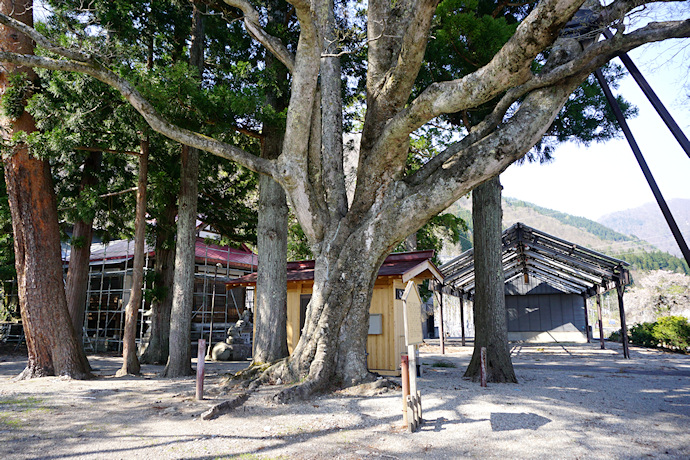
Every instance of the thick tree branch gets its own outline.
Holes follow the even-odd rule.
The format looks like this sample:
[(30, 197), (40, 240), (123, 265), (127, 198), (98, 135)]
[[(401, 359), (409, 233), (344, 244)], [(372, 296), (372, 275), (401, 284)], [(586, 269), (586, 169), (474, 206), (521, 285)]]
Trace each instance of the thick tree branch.
[(81, 62), (92, 62), (96, 59), (92, 56), (77, 50), (65, 48), (55, 44), (46, 37), (41, 34), (31, 27), (4, 14), (0, 13), (0, 23), (16, 30), (31, 38), (36, 44), (45, 49), (60, 55), (66, 58)]
[(629, 51), (643, 44), (673, 38), (681, 38), (690, 36), (690, 20), (676, 22), (652, 23), (627, 35), (616, 35), (613, 39), (601, 41), (589, 46), (582, 54), (571, 60), (533, 77), (524, 84), (511, 89), (503, 96), (490, 115), (473, 129), (471, 133), (460, 141), (452, 145), (432, 159), (407, 180), (408, 184), (412, 186), (419, 184), (426, 179), (448, 160), (495, 129), (502, 120), (509, 107), (519, 99), (530, 92), (538, 89), (557, 84), (577, 74), (588, 74), (605, 64), (611, 59), (620, 53)]
[(412, 1), (405, 19), (405, 29), (397, 33), (403, 33), (399, 44), (400, 48), (397, 56), (395, 65), (388, 71), (378, 95), (389, 100), (389, 104), (399, 107), (406, 102), (419, 70), (426, 48), (431, 22), (439, 0)]
[(280, 39), (267, 33), (260, 25), (260, 20), (258, 11), (246, 0), (221, 0), (226, 4), (230, 6), (241, 10), (244, 16), (243, 20), (245, 27), (250, 35), (262, 45), (285, 65), (290, 73), (294, 73), (295, 58), (289, 51)]
[(524, 83), (531, 78), (530, 66), (535, 57), (554, 42), (560, 30), (580, 6), (584, 0), (545, 0), (538, 5), (518, 27), (514, 35), (502, 48), (486, 66), (457, 80), (432, 84), (404, 110), (395, 116), (388, 124), (379, 138), (383, 150), (387, 143), (400, 143), (412, 132), (428, 121), (444, 113), (453, 113), (485, 103), (510, 88)]
[(513, 116), (488, 135), (458, 151), (424, 179), (411, 188), (401, 181), (396, 184), (396, 190), (381, 208), (381, 216), (376, 217), (383, 222), (394, 217), (390, 214), (407, 216), (407, 220), (399, 221), (399, 225), (386, 229), (382, 224), (380, 231), (388, 232), (398, 242), (425, 223), (429, 218), (445, 209), (460, 197), (466, 194), (478, 185), (501, 172), (530, 149), (543, 135), (569, 96), (587, 74), (569, 79), (561, 85), (548, 87), (530, 93)]
[(148, 101), (129, 83), (86, 54), (56, 45), (34, 29), (23, 24), (1, 13), (0, 22), (28, 36), (40, 45), (54, 53), (70, 60), (59, 60), (31, 55), (23, 55), (0, 51), (0, 61), (9, 62), (30, 67), (37, 67), (52, 70), (85, 73), (105, 83), (119, 91), (123, 96), (144, 118), (154, 130), (178, 142), (207, 151), (218, 156), (235, 161), (254, 171), (273, 176), (275, 172), (272, 162), (252, 155), (237, 147), (179, 127), (165, 120)]
[[(318, 87), (318, 79), (320, 67), (321, 41), (310, 1), (294, 0), (290, 2), (294, 6), (300, 25), (300, 34), (297, 47), (290, 99), (287, 112), (285, 136), (282, 153), (277, 160), (277, 169), (278, 179), (288, 192), (297, 217), (305, 233), (311, 241), (320, 241), (324, 232), (323, 225), (328, 219), (314, 218), (314, 216), (322, 217), (323, 197), (318, 196), (310, 185), (308, 173), (308, 156), (312, 117), (312, 111)], [(319, 10), (319, 1), (315, 1), (314, 10)]]
[(7, 62), (34, 68), (43, 68), (48, 70), (83, 73), (89, 75), (118, 90), (122, 95), (145, 119), (152, 129), (173, 140), (208, 152), (223, 158), (235, 161), (251, 170), (275, 177), (275, 168), (273, 162), (254, 156), (235, 146), (222, 142), (201, 134), (181, 128), (165, 120), (147, 100), (128, 82), (106, 68), (97, 63), (84, 63), (67, 60), (59, 60), (31, 55), (24, 55), (0, 51), (0, 61)]
[[(326, 204), (329, 212), (331, 224), (338, 222), (346, 214), (348, 206), (343, 163), (343, 130), (342, 115), (343, 105), (341, 95), (341, 67), (340, 58), (336, 56), (326, 56), (322, 54), (320, 64), (320, 90), (321, 102), (320, 107), (315, 106), (314, 111), (321, 111), (321, 139), (319, 143), (321, 147), (321, 163)], [(329, 0), (322, 3), (323, 9), (318, 16), (324, 51), (332, 54), (337, 50), (338, 44), (337, 26), (335, 21), (333, 0)]]

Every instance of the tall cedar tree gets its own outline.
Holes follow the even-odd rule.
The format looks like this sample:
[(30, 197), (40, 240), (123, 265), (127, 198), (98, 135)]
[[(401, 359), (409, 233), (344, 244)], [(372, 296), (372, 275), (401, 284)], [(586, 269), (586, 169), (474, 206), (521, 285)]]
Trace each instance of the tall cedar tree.
[[(63, 150), (84, 145), (99, 146), (113, 150), (136, 150), (140, 131), (146, 131), (137, 117), (124, 107), (121, 99), (111, 97), (111, 92), (99, 82), (82, 77), (68, 78), (61, 72), (56, 78), (46, 73), (47, 91), (51, 96), (35, 103), (34, 111), (44, 120), (46, 145), (55, 145)], [(168, 102), (179, 96), (180, 88), (193, 89), (191, 83), (199, 78), (189, 78), (183, 64), (185, 58), (184, 37), (189, 35), (191, 10), (189, 6), (172, 4), (144, 11), (136, 9), (128, 14), (144, 14), (135, 22), (140, 29), (133, 29), (133, 22), (123, 19), (122, 5), (105, 2), (94, 9), (109, 21), (109, 28), (117, 30), (123, 41), (108, 40), (108, 53), (116, 60), (120, 55), (140, 64), (133, 66), (149, 76), (157, 76), (143, 89), (151, 99)], [(146, 333), (141, 358), (143, 362), (166, 363), (168, 356), (169, 329), (175, 246), (176, 188), (179, 176), (179, 167), (174, 158), (180, 151), (170, 142), (162, 142), (159, 136), (149, 136), (151, 156), (151, 182), (148, 188), (152, 197), (149, 215), (157, 222), (153, 228), (156, 258), (153, 276), (148, 276), (147, 300), (151, 303), (150, 326)], [(255, 186), (254, 174), (233, 165), (206, 158), (201, 163), (199, 216), (220, 231), (224, 242), (235, 244), (254, 240), (256, 213), (247, 204)], [(118, 196), (99, 201), (93, 192), (67, 203), (66, 208), (73, 211), (66, 217), (78, 221), (84, 215), (92, 217), (99, 204), (107, 206), (107, 214), (98, 219), (99, 230), (112, 237), (129, 236), (122, 219), (111, 219), (126, 214), (131, 221), (131, 205), (114, 206), (111, 201)], [(170, 116), (176, 118), (188, 116), (178, 108), (192, 106), (195, 111), (207, 111), (204, 115), (212, 124), (223, 126), (223, 111), (211, 104), (223, 104), (223, 95), (190, 94), (177, 108), (171, 107)], [(83, 30), (87, 25), (79, 21), (87, 16), (84, 11), (81, 15), (52, 17), (49, 24), (54, 38), (62, 41), (61, 30)], [(108, 192), (129, 187), (112, 183), (112, 179), (123, 176), (116, 171), (104, 175), (110, 182), (102, 184)], [(179, 82), (176, 87), (162, 88), (159, 82)], [(59, 163), (62, 167), (71, 164), (64, 152)], [(69, 174), (60, 183), (62, 187), (70, 183)], [(106, 159), (110, 160), (118, 156), (108, 152)], [(89, 117), (79, 117), (83, 113), (88, 113)], [(119, 224), (119, 230), (112, 228)], [(55, 8), (66, 6), (62, 3)]]
[[(445, 0), (439, 5), (437, 13), (439, 20), (426, 52), (426, 64), (420, 76), (420, 82), (447, 81), (469, 74), (488, 64), (497, 51), (513, 36), (519, 22), (535, 7), (534, 3), (508, 4), (485, 0)], [(474, 353), (465, 375), (478, 380), (480, 371), (480, 348), (487, 348), (487, 379), (491, 382), (516, 382), (507, 344), (507, 327), (503, 286), (494, 282), (498, 272), (502, 270), (502, 261), (493, 254), (501, 245), (501, 236), (500, 181), (496, 178), (486, 182), (473, 190), (473, 207), (472, 211), (475, 241), (482, 241), (482, 246), (475, 244), (475, 267), (476, 279), (474, 305), (475, 332)], [(617, 133), (617, 124), (601, 90), (590, 76), (573, 94), (566, 103), (544, 137), (526, 157), (533, 160), (547, 161), (558, 143), (567, 140), (574, 140), (586, 144), (609, 139)], [(490, 113), (499, 101), (497, 97), (479, 107), (446, 115), (444, 120), (455, 129), (469, 131)], [(607, 67), (607, 76), (611, 82), (621, 76), (617, 68)], [(634, 113), (627, 103), (620, 101), (629, 116)], [(438, 129), (434, 128), (426, 135), (439, 137)], [(541, 66), (548, 57), (549, 51), (535, 65)], [(474, 205), (475, 201), (482, 204), (481, 209)], [(492, 240), (494, 247), (487, 247)]]
[[(22, 320), (28, 351), (28, 365), (18, 378), (28, 378), (52, 375), (64, 375), (81, 379), (89, 376), (89, 365), (79, 345), (69, 317), (63, 283), (56, 201), (48, 162), (34, 157), (22, 137), (31, 135), (35, 130), (34, 119), (23, 109), (36, 76), (31, 69), (8, 65), (4, 67), (0, 80), (3, 110), (1, 122), (3, 127), (5, 148), (9, 150), (3, 157), (5, 177), (12, 219), (17, 278)], [(29, 55), (33, 55), (33, 43), (29, 38), (8, 27), (0, 27), (0, 42), (4, 50)], [(29, 26), (33, 25), (33, 6), (31, 1), (18, 1), (3, 0), (0, 4), (0, 11)]]
[[(415, 98), (412, 93), (423, 59), (438, 2), (434, 0), (369, 1), (360, 18), (366, 16), (366, 90), (361, 99), (367, 106), (362, 126), (356, 186), (352, 202), (348, 202), (343, 169), (342, 124), (318, 122), (343, 111), (332, 91), (318, 91), (344, 77), (335, 70), (342, 53), (329, 53), (333, 38), (358, 33), (349, 6), (327, 0), (291, 1), (300, 27), (297, 47), (285, 47), (262, 29), (261, 13), (246, 1), (224, 0), (242, 11), (244, 27), (285, 64), (291, 74), (291, 93), (282, 152), (275, 161), (255, 156), (237, 146), (182, 128), (164, 119), (138, 90), (97, 57), (46, 42), (42, 36), (0, 15), (0, 21), (31, 35), (40, 45), (53, 48), (62, 58), (57, 61), (1, 51), (0, 61), (87, 73), (117, 88), (157, 131), (173, 139), (232, 160), (278, 181), (285, 189), (315, 257), (314, 288), (301, 338), (291, 356), (268, 369), (258, 381), (277, 380), (301, 382), (282, 391), (276, 398), (283, 401), (306, 396), (335, 384), (352, 385), (371, 378), (366, 365), (368, 310), (378, 269), (391, 249), (464, 194), (499, 173), (530, 150), (541, 139), (571, 94), (592, 72), (618, 54), (649, 42), (690, 35), (690, 20), (667, 21), (624, 30), (625, 18), (647, 2), (618, 0), (593, 12), (592, 23), (599, 27), (618, 25), (616, 37), (582, 48), (576, 39), (560, 36), (560, 32), (584, 2), (580, 0), (542, 0), (520, 23), (513, 35), (485, 66), (460, 78), (430, 85)], [(405, 174), (410, 135), (442, 114), (457, 113), (480, 106), (503, 94), (489, 115), (464, 138), (445, 149), (410, 176)], [(547, 49), (554, 49), (543, 68), (533, 66)], [(336, 25), (330, 17), (345, 18)]]

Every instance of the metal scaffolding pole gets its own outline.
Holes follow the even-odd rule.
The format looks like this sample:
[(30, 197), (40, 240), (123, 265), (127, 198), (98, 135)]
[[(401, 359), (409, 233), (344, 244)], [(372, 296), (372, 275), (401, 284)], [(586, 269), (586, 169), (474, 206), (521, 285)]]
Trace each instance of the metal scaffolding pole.
[(610, 105), (625, 136), (629, 143), (647, 181), (679, 247), (688, 265), (690, 265), (690, 251), (676, 222), (650, 170), (617, 102), (610, 89), (600, 69), (597, 69), (594, 73)]
[[(690, 142), (658, 97), (637, 67), (626, 53), (620, 53), (618, 56), (624, 65), (628, 70), (638, 85), (655, 109), (671, 132), (685, 152), (690, 158)], [(614, 38), (612, 34), (608, 29), (604, 29), (603, 34), (608, 39)]]

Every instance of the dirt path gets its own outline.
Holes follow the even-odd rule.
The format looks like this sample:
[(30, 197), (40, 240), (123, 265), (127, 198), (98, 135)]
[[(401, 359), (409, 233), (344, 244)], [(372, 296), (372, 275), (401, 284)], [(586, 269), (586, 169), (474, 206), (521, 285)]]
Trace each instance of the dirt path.
[(87, 382), (50, 378), (21, 382), (9, 380), (24, 367), (22, 357), (0, 355), (0, 457), (7, 459), (133, 459), (295, 458), (300, 459), (439, 458), (689, 458), (690, 446), (690, 357), (632, 348), (632, 360), (622, 360), (619, 350), (600, 350), (596, 345), (518, 346), (512, 350), (520, 385), (491, 385), (485, 389), (461, 378), (472, 349), (449, 346), (449, 353), (441, 357), (436, 347), (425, 347), (422, 357), (424, 372), (419, 384), (423, 397), (425, 423), (419, 433), (409, 434), (402, 429), (400, 391), (382, 391), (379, 395), (335, 394), (299, 404), (274, 405), (269, 398), (277, 388), (263, 388), (233, 413), (208, 422), (198, 416), (212, 404), (225, 400), (228, 396), (216, 393), (220, 373), (241, 369), (247, 363), (212, 363), (207, 372), (208, 401), (194, 401), (194, 379), (160, 379), (158, 366), (143, 366), (143, 377), (114, 378), (120, 359), (109, 357), (89, 357), (101, 377)]

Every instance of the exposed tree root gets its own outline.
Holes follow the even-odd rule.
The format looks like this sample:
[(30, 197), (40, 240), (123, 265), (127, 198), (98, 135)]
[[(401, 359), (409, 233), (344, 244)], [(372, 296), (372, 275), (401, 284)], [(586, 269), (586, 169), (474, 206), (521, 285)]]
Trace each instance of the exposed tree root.
[(215, 405), (208, 410), (201, 414), (201, 419), (206, 420), (211, 420), (228, 413), (240, 406), (247, 401), (250, 395), (250, 392), (242, 392), (234, 395), (229, 399), (221, 403)]
[[(51, 369), (40, 368), (40, 367), (27, 366), (22, 372), (13, 379), (15, 381), (19, 381), (52, 376), (56, 376), (55, 372)], [(67, 373), (69, 372), (64, 372), (57, 376), (65, 377), (77, 380), (85, 380), (93, 378), (93, 375), (89, 373), (77, 372)]]
[(376, 377), (374, 381), (365, 382), (358, 385), (348, 387), (338, 391), (339, 394), (354, 396), (373, 396), (383, 394), (392, 391), (399, 391), (402, 387), (396, 382), (384, 377)]
[(374, 390), (378, 388), (394, 388), (396, 383), (380, 378), (375, 374), (369, 373), (363, 379), (343, 385), (342, 381), (332, 376), (321, 375), (317, 377), (301, 376), (289, 366), (287, 358), (271, 364), (253, 364), (249, 367), (232, 375), (228, 375), (221, 384), (223, 391), (230, 392), (240, 387), (251, 393), (263, 385), (278, 385), (287, 384), (287, 386), (273, 396), (273, 400), (278, 403), (288, 403), (296, 401), (308, 400), (316, 394), (347, 389), (363, 385), (367, 386), (365, 390)]
[(269, 383), (269, 379), (263, 377), (267, 370), (276, 365), (277, 364), (265, 363), (252, 363), (249, 367), (233, 374), (227, 374), (221, 383), (221, 387), (227, 390), (239, 386), (246, 388), (250, 387), (255, 388), (257, 387), (256, 382), (265, 383)]

